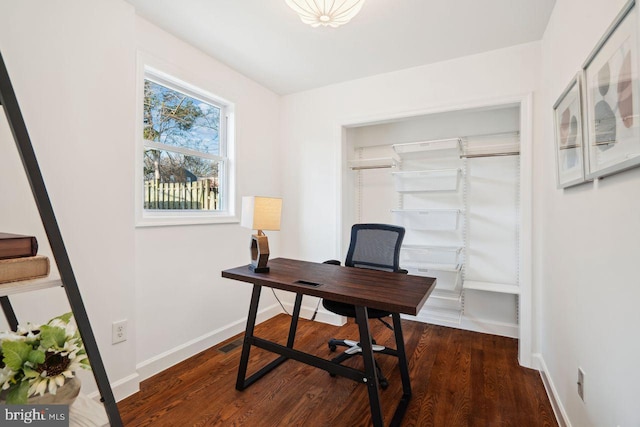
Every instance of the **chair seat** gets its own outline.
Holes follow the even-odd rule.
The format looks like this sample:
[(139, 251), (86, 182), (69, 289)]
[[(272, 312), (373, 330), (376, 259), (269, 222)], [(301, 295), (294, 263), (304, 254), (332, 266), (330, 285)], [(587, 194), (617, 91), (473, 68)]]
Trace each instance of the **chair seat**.
[[(355, 307), (354, 305), (338, 302), (324, 299), (322, 303), (325, 308), (330, 311), (338, 314), (344, 316), (355, 318), (356, 316)], [(391, 315), (392, 313), (385, 311), (374, 309), (367, 308), (368, 318), (373, 319), (381, 318), (386, 317)]]

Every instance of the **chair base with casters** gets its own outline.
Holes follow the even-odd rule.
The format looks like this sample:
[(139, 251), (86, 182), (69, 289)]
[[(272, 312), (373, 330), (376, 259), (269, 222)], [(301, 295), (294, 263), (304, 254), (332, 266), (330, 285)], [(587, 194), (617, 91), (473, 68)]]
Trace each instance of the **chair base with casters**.
[[(328, 343), (329, 350), (333, 352), (337, 351), (337, 347), (348, 347), (345, 351), (330, 360), (335, 363), (341, 363), (351, 358), (362, 354), (362, 349), (359, 342), (347, 339), (338, 339), (332, 338)], [(323, 306), (330, 311), (348, 317), (355, 318), (355, 306), (329, 300), (323, 300)], [(379, 345), (372, 339), (372, 349), (374, 354), (385, 354), (397, 357), (397, 350)], [(372, 309), (368, 309), (368, 315), (369, 319), (377, 319), (381, 321), (388, 327), (392, 329), (387, 323), (382, 320), (383, 317), (387, 317), (391, 314), (389, 312)], [(381, 371), (379, 364), (375, 360), (375, 364), (378, 377), (378, 383), (383, 390), (388, 387), (388, 381)], [(328, 262), (334, 264), (337, 262), (332, 260)]]
[[(328, 343), (330, 351), (335, 352), (338, 346), (348, 347), (349, 348), (333, 359), (330, 360), (335, 363), (341, 363), (356, 355), (362, 355), (362, 349), (359, 342), (345, 339), (342, 340), (338, 339), (331, 339)], [(397, 356), (397, 351), (375, 343), (375, 339), (373, 342), (372, 349), (374, 353), (379, 353)], [(389, 384), (385, 376), (384, 376), (378, 363), (375, 360), (375, 364), (378, 377), (378, 383), (383, 390), (387, 388)], [(333, 373), (331, 376), (335, 376)]]

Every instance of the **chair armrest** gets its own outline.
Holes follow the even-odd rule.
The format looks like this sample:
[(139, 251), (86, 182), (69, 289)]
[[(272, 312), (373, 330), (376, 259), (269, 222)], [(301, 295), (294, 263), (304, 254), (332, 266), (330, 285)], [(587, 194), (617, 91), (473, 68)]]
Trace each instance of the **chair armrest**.
[(322, 263), (326, 264), (337, 265), (339, 265), (337, 266), (341, 265), (341, 262), (337, 260), (328, 260)]

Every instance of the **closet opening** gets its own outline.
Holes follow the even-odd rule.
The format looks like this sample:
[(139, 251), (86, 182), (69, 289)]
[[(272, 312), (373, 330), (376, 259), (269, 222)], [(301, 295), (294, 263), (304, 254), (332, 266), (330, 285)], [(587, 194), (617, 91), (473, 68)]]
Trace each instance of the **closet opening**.
[(351, 224), (377, 222), (404, 225), (406, 232), (401, 254), (401, 266), (413, 274), (437, 278), (437, 287), (418, 315), (405, 317), (413, 320), (520, 339), (520, 363), (526, 367), (531, 365), (530, 230), (531, 169), (529, 99), (518, 102), (417, 115), (344, 126), (342, 173), (341, 251), (345, 253)]

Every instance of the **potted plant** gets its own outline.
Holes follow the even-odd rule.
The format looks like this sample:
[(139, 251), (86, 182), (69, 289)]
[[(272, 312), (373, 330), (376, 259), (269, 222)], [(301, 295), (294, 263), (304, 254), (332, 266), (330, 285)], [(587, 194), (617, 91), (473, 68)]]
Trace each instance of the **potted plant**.
[[(72, 313), (68, 313), (50, 320), (44, 325), (28, 324), (24, 326), (20, 325), (17, 331), (0, 332), (0, 397), (3, 397), (7, 404), (18, 404), (35, 403), (34, 397), (41, 398), (47, 395), (55, 396), (63, 386), (77, 388), (72, 398), (75, 399), (80, 386), (75, 374), (78, 369), (91, 369), (80, 335), (72, 319)], [(36, 403), (64, 403), (48, 401)]]

